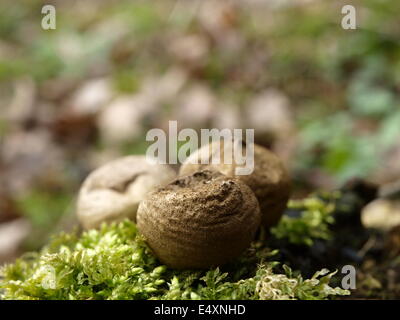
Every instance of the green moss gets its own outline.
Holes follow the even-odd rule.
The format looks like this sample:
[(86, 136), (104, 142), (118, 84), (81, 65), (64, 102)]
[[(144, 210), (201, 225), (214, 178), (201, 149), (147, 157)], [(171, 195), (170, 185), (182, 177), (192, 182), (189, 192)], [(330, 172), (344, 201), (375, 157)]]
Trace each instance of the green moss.
[(13, 264), (3, 267), (0, 272), (1, 299), (325, 299), (332, 295), (347, 295), (349, 291), (330, 287), (329, 282), (334, 273), (323, 270), (317, 273), (310, 279), (306, 279), (286, 266), (282, 266), (272, 259), (277, 252), (266, 247), (262, 241), (257, 241), (238, 259), (222, 269), (217, 268), (206, 271), (179, 271), (170, 269), (158, 262), (137, 232), (135, 224), (127, 221), (117, 224), (103, 225), (100, 230), (90, 230), (79, 236), (77, 232), (57, 236), (39, 253), (25, 254)]
[(325, 195), (325, 200), (316, 196), (307, 198), (303, 200), (291, 200), (289, 204), (290, 209), (299, 211), (299, 215), (295, 217), (284, 215), (277, 226), (271, 229), (271, 233), (278, 239), (287, 239), (290, 243), (298, 245), (304, 245), (311, 246), (315, 239), (329, 240), (331, 237), (329, 226), (334, 223), (333, 213), (335, 209), (335, 198), (338, 196), (334, 194)]

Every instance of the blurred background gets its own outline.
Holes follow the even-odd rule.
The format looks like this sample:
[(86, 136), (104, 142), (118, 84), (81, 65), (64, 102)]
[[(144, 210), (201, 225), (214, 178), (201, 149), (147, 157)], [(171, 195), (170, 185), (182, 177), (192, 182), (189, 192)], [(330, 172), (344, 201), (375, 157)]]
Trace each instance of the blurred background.
[[(400, 175), (400, 2), (387, 0), (350, 1), (357, 9), (357, 30), (343, 30), (341, 25), (343, 1), (305, 0), (257, 0), (227, 1), (217, 0), (101, 1), (97, 0), (65, 1), (2, 0), (0, 7), (0, 264), (10, 261), (23, 252), (40, 248), (52, 233), (75, 226), (74, 203), (80, 184), (91, 170), (119, 156), (144, 153), (148, 145), (144, 138), (150, 128), (168, 128), (168, 120), (177, 120), (180, 128), (255, 128), (256, 142), (272, 149), (281, 156), (290, 170), (295, 183), (294, 197), (301, 197), (315, 190), (330, 190), (357, 176), (382, 184), (398, 181)], [(54, 4), (57, 15), (57, 30), (43, 30), (41, 9), (44, 4)]]

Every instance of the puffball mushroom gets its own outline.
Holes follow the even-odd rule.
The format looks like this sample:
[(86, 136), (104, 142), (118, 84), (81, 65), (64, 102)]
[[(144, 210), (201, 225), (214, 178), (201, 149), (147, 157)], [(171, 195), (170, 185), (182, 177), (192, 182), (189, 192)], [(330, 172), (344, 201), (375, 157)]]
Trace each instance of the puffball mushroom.
[(261, 219), (258, 202), (254, 194), (249, 187), (236, 178), (226, 176), (218, 172), (204, 170), (188, 176), (179, 178), (167, 185), (149, 193), (144, 200), (140, 203), (137, 215), (137, 227), (154, 253), (162, 263), (177, 269), (200, 269), (223, 265), (239, 255), (250, 245), (258, 228)]
[(176, 177), (175, 171), (169, 166), (149, 162), (145, 156), (128, 156), (113, 161), (92, 172), (86, 179), (83, 184), (79, 193), (77, 204), (77, 214), (78, 218), (85, 229), (97, 228), (103, 222), (121, 221), (126, 218), (130, 218), (135, 222), (137, 209), (140, 202), (148, 192), (160, 185), (170, 182)]
[[(218, 171), (228, 176), (237, 178), (248, 185), (255, 194), (259, 202), (262, 216), (262, 225), (268, 228), (276, 224), (281, 217), (289, 199), (291, 187), (289, 175), (281, 160), (273, 153), (264, 147), (254, 144), (254, 169), (252, 173), (248, 175), (236, 175), (236, 168), (246, 166), (235, 162), (234, 152), (238, 152), (234, 145), (233, 140), (226, 143), (222, 139), (206, 145), (191, 154), (182, 165), (180, 169), (180, 175), (186, 175), (203, 169), (214, 170)], [(219, 151), (220, 157), (218, 164), (211, 163), (211, 156)], [(224, 158), (226, 153), (232, 157), (231, 164), (224, 163)], [(208, 164), (203, 164), (204, 160), (208, 160)], [(243, 148), (247, 147), (243, 143)]]

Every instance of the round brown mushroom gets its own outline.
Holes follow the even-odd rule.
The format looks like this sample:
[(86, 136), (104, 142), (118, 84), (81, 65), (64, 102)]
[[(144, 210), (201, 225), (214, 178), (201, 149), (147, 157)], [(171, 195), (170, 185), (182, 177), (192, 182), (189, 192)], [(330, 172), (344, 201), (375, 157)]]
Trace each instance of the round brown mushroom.
[[(234, 152), (238, 152), (234, 145), (233, 140), (226, 143), (222, 140), (204, 146), (190, 155), (182, 165), (180, 169), (180, 175), (187, 175), (197, 171), (205, 169), (218, 171), (228, 176), (235, 176), (250, 187), (255, 194), (259, 202), (262, 216), (262, 224), (268, 228), (276, 224), (281, 217), (289, 199), (291, 187), (289, 175), (281, 160), (272, 152), (261, 146), (254, 144), (254, 169), (252, 173), (248, 175), (237, 175), (235, 170), (239, 167), (244, 167), (245, 165), (235, 163)], [(211, 156), (220, 153), (219, 163), (215, 164), (211, 162)], [(226, 153), (232, 157), (231, 164), (224, 163), (224, 158)], [(247, 148), (244, 144), (242, 148)]]
[(127, 218), (131, 219), (135, 222), (137, 209), (140, 202), (148, 192), (159, 186), (167, 183), (173, 180), (176, 176), (175, 170), (168, 166), (149, 162), (145, 156), (128, 156), (113, 161), (99, 168), (91, 173), (84, 182), (79, 193), (77, 204), (77, 214), (78, 218), (85, 229), (97, 228), (103, 222), (109, 222), (120, 221)]
[(254, 194), (249, 187), (236, 178), (228, 177), (218, 172), (205, 170), (189, 176), (179, 178), (169, 184), (150, 193), (140, 204), (137, 215), (137, 223), (138, 229), (161, 262), (173, 268), (182, 269), (190, 269), (207, 268), (225, 264), (242, 253), (250, 244), (253, 239), (261, 219), (258, 202)]

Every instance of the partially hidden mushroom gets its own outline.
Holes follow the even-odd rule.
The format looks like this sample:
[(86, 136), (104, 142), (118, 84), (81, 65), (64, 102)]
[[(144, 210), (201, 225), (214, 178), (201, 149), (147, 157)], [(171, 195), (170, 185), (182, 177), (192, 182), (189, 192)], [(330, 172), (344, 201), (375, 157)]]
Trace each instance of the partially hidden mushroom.
[(163, 184), (170, 182), (177, 176), (175, 172), (170, 166), (155, 163), (150, 161), (144, 156), (128, 156), (115, 160), (101, 167), (94, 171), (87, 177), (82, 186), (79, 193), (77, 203), (77, 215), (80, 222), (85, 229), (89, 229), (99, 227), (102, 222), (109, 222), (120, 221), (128, 218), (135, 221), (138, 206), (148, 192)]
[[(289, 199), (291, 188), (290, 178), (288, 172), (279, 157), (264, 147), (254, 144), (254, 169), (252, 173), (247, 175), (237, 175), (236, 168), (245, 166), (245, 164), (238, 164), (235, 160), (235, 152), (240, 152), (235, 146), (235, 142), (230, 140), (227, 143), (222, 140), (205, 145), (190, 155), (182, 165), (180, 169), (180, 175), (187, 175), (197, 171), (205, 169), (218, 171), (228, 176), (237, 178), (248, 185), (255, 194), (259, 202), (261, 211), (263, 225), (268, 228), (276, 224), (280, 219), (287, 205)], [(212, 156), (218, 157), (216, 163), (212, 163)], [(241, 152), (245, 152), (246, 145), (243, 143)], [(228, 152), (229, 162), (225, 162), (225, 156)]]
[(188, 176), (179, 178), (167, 185), (149, 193), (139, 206), (137, 217), (137, 227), (150, 247), (161, 262), (173, 268), (182, 269), (191, 269), (206, 268), (223, 265), (241, 254), (250, 244), (258, 228), (261, 219), (258, 202), (254, 194), (248, 186), (234, 177), (228, 177), (218, 172), (205, 170)]

